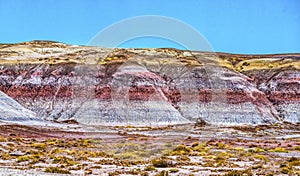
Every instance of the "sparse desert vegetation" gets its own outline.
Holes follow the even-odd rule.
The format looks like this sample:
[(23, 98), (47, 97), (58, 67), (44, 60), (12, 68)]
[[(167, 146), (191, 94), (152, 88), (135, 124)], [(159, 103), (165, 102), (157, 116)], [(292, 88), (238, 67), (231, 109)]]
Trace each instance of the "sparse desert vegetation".
[[(152, 136), (141, 135), (147, 131), (164, 130), (169, 130), (173, 127), (157, 128), (113, 127), (121, 132), (122, 140), (113, 142), (109, 140), (105, 140), (98, 138), (38, 138), (24, 137), (16, 135), (1, 136), (0, 141), (0, 166), (13, 169), (21, 169), (39, 171), (50, 173), (67, 174), (106, 175), (119, 175), (123, 174), (132, 175), (141, 175), (145, 176), (150, 175), (200, 175), (204, 174), (213, 175), (276, 175), (280, 174), (293, 175), (299, 175), (300, 171), (300, 153), (298, 147), (300, 143), (299, 139), (295, 138), (266, 138), (257, 140), (254, 133), (249, 130), (246, 134), (254, 136), (250, 138), (210, 138), (205, 140), (198, 137), (187, 137), (179, 141), (172, 143), (165, 139), (161, 140)], [(160, 147), (156, 147), (156, 151), (152, 150), (159, 141)], [(275, 126), (268, 129), (277, 130)], [(224, 133), (230, 128), (224, 128)], [(242, 132), (237, 130), (236, 133)], [(162, 141), (166, 142), (164, 145)]]

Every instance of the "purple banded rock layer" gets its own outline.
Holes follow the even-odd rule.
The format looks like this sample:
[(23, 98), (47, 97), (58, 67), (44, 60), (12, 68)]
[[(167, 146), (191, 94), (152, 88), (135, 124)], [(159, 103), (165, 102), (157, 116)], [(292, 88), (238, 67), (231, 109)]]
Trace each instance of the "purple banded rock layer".
[(201, 119), (208, 123), (226, 125), (249, 124), (253, 125), (270, 123), (287, 122), (299, 123), (300, 85), (299, 80), (300, 74), (299, 69), (300, 63), (299, 54), (287, 55), (239, 55), (220, 53), (212, 53), (171, 49), (113, 49), (96, 47), (78, 46), (46, 41), (35, 41), (25, 43), (0, 45), (0, 91), (12, 98), (24, 107), (36, 114), (36, 118), (60, 121), (74, 119), (80, 123), (96, 125), (120, 125), (124, 124), (143, 125), (177, 124), (195, 122)]

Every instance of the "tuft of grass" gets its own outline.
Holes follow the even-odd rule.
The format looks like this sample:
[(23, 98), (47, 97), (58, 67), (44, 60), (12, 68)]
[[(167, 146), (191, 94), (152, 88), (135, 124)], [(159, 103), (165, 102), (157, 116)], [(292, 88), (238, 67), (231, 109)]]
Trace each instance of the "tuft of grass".
[(57, 156), (59, 157), (54, 157), (53, 159), (53, 163), (56, 164), (65, 164), (69, 166), (71, 166), (76, 164), (78, 163), (72, 160), (72, 159), (65, 156)]
[(224, 143), (220, 142), (219, 143), (218, 141), (217, 146), (219, 149), (224, 149), (226, 145)]
[(169, 176), (169, 172), (164, 170), (161, 171), (161, 172), (155, 175), (156, 176)]
[(41, 150), (45, 150), (46, 148), (46, 144), (42, 143), (35, 143), (31, 144), (31, 147)]
[(133, 160), (138, 161), (136, 160), (141, 160), (140, 155), (140, 153), (138, 152), (133, 152), (129, 151), (127, 152), (121, 153), (114, 156), (114, 158), (124, 160)]
[(285, 166), (283, 167), (281, 167), (281, 172), (285, 174), (292, 174), (293, 170), (292, 172), (292, 168)]
[(196, 145), (198, 143), (196, 143), (191, 146), (194, 148), (192, 148), (194, 151), (203, 152), (205, 153), (209, 151), (209, 148), (208, 148), (206, 143), (203, 143)]
[(190, 159), (188, 156), (179, 156), (175, 159), (178, 161), (188, 161), (189, 163)]
[(191, 154), (192, 150), (193, 149), (188, 148), (184, 145), (180, 144), (182, 145), (178, 145), (174, 150), (169, 153), (171, 155), (187, 155)]
[(257, 159), (263, 160), (264, 161), (268, 161), (268, 158), (264, 155), (257, 155), (259, 154), (252, 156)]
[(277, 152), (284, 153), (288, 153), (288, 152), (285, 148), (277, 147), (274, 149), (268, 150), (271, 152)]
[(142, 172), (141, 171), (140, 176), (149, 176), (148, 172)]
[(0, 142), (6, 142), (6, 139), (4, 137), (0, 137)]
[(103, 65), (107, 64), (107, 62), (105, 61), (101, 61), (100, 64)]
[(226, 164), (227, 158), (223, 156), (219, 155), (214, 158), (214, 159), (218, 166)]
[(17, 157), (17, 162), (23, 162), (31, 160), (30, 159), (30, 157), (28, 156), (21, 156)]
[(300, 159), (295, 157), (293, 157), (289, 159), (288, 161), (289, 163), (288, 162), (289, 166), (300, 166)]
[(119, 171), (116, 171), (108, 173), (108, 176), (117, 176), (121, 174), (123, 174)]
[(160, 168), (164, 168), (173, 166), (173, 164), (171, 162), (161, 158), (160, 159), (156, 159), (152, 160), (152, 165), (155, 167)]
[(149, 165), (143, 170), (148, 171), (153, 171), (157, 169), (154, 167), (155, 166)]
[(293, 149), (296, 150), (300, 151), (300, 146), (297, 146)]
[(0, 157), (4, 160), (8, 160), (12, 158), (8, 153), (5, 153)]
[(258, 169), (263, 169), (264, 168), (262, 164), (257, 164), (259, 165), (255, 165), (251, 167), (252, 170), (255, 169), (253, 170)]
[(249, 147), (248, 152), (252, 153), (256, 153), (256, 150), (254, 148), (250, 148)]
[(265, 150), (259, 147), (257, 147), (255, 152), (257, 153), (264, 152), (265, 152)]
[(199, 145), (199, 142), (194, 142), (192, 145), (192, 147), (195, 147)]
[(223, 176), (252, 176), (252, 173), (248, 170), (241, 171), (233, 170), (234, 171), (230, 171), (226, 174)]
[(172, 168), (170, 169), (169, 170), (170, 173), (176, 173), (180, 171), (176, 168)]
[(234, 147), (234, 150), (243, 152), (244, 150), (245, 152), (244, 148), (240, 147), (236, 147), (235, 149)]
[(129, 171), (128, 170), (127, 174), (136, 175), (140, 174), (139, 173), (139, 171), (134, 169), (133, 169)]
[(45, 169), (45, 172), (51, 173), (66, 174), (71, 174), (70, 171), (61, 169), (57, 167), (49, 167)]

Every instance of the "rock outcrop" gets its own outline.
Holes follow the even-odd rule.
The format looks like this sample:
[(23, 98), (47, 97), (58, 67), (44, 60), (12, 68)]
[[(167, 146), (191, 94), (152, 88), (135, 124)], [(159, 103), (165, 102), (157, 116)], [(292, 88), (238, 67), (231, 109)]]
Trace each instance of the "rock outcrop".
[(300, 123), (300, 76), (299, 72), (300, 66), (300, 55), (286, 55), (284, 56), (273, 56), (272, 59), (268, 58), (263, 58), (252, 60), (245, 60), (239, 64), (245, 69), (240, 71), (247, 76), (254, 78), (253, 79), (252, 83), (256, 85), (256, 87), (266, 95), (268, 99), (273, 105), (276, 109), (279, 115), (280, 119), (289, 122), (296, 123)]
[(6, 95), (4, 93), (0, 91), (0, 113), (1, 111), (0, 117), (0, 121), (10, 122), (21, 121), (21, 122), (23, 121), (38, 120), (35, 113), (25, 108), (18, 103), (14, 100)]
[(240, 55), (177, 50), (173, 49), (113, 49), (96, 47), (78, 46), (46, 41), (34, 41), (25, 43), (0, 45), (0, 90), (30, 110), (36, 113), (41, 119), (62, 121), (72, 119), (84, 124), (101, 125), (120, 125), (124, 124), (143, 125), (177, 124), (195, 122), (201, 119), (208, 123), (225, 125), (248, 124), (253, 125), (286, 121), (299, 124), (300, 86), (300, 54), (278, 55)]

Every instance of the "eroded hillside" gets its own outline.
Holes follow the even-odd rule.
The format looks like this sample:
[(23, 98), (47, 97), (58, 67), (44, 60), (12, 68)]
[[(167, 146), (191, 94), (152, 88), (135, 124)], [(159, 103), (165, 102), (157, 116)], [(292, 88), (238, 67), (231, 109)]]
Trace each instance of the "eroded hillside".
[[(203, 120), (211, 124), (221, 124), (225, 125), (248, 124), (254, 125), (286, 122), (299, 123), (300, 119), (300, 54), (254, 55), (241, 55), (221, 53), (212, 53), (171, 49), (118, 49), (83, 46), (77, 46), (47, 41), (35, 41), (15, 44), (0, 44), (0, 90), (26, 108), (36, 114), (36, 118), (61, 121), (73, 119), (80, 123), (98, 125), (109, 124), (113, 125), (126, 124), (144, 125), (177, 124), (195, 122)], [(12, 116), (5, 120), (15, 120)]]

